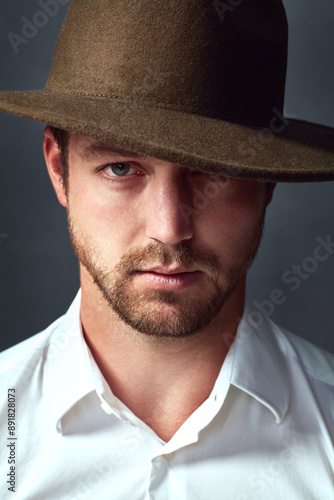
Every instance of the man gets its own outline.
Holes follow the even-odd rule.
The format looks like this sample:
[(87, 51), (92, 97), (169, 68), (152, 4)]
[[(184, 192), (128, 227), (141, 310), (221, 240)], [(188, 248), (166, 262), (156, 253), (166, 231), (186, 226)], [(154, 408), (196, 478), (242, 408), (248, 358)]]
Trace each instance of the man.
[(44, 153), (48, 171), (59, 202), (67, 209), (71, 239), (80, 263), (81, 290), (68, 312), (45, 331), (1, 355), (1, 381), (9, 396), (3, 407), (3, 443), (1, 469), (6, 498), (60, 499), (87, 498), (111, 499), (331, 498), (333, 494), (333, 357), (280, 328), (264, 317), (256, 325), (252, 308), (245, 298), (246, 274), (260, 243), (265, 213), (277, 181), (334, 179), (331, 129), (297, 121), (286, 127), (282, 113), (286, 61), (287, 23), (281, 1), (245, 0), (222, 21), (217, 13), (218, 3), (180, 1), (159, 3), (159, 16), (155, 13), (152, 2), (73, 0), (60, 36), (46, 90), (0, 94), (0, 109), (46, 123)]

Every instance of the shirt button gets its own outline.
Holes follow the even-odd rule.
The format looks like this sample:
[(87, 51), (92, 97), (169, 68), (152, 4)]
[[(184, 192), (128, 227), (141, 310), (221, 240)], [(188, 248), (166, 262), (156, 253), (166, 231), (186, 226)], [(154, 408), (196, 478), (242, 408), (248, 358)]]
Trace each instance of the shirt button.
[(167, 462), (171, 462), (175, 457), (175, 453), (168, 453), (170, 454), (165, 454), (164, 457)]

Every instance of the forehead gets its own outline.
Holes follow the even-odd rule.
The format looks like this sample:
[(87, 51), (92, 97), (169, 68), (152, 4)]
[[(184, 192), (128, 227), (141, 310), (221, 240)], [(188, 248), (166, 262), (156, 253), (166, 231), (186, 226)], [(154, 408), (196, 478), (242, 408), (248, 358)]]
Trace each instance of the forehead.
[[(111, 163), (119, 161), (140, 159), (150, 168), (165, 169), (168, 167), (173, 170), (177, 169), (186, 172), (200, 171), (189, 166), (170, 162), (170, 161), (153, 157), (134, 151), (99, 141), (93, 138), (77, 134), (71, 133), (70, 138), (70, 145), (69, 152), (74, 151), (77, 156), (83, 161), (95, 163), (99, 162), (104, 163)], [(218, 176), (209, 172), (201, 172), (208, 176), (208, 180), (219, 177), (225, 181), (228, 179), (230, 188), (234, 188), (245, 189), (249, 192), (255, 192), (262, 191), (263, 184), (268, 188), (270, 183), (247, 179), (242, 179), (225, 176), (223, 172)]]
[[(72, 148), (84, 161), (104, 160), (109, 158), (122, 159), (139, 159), (154, 164), (166, 167), (168, 165), (187, 171), (193, 171), (194, 169), (189, 166), (173, 163), (167, 160), (155, 158), (138, 152), (102, 142), (90, 137), (72, 133), (70, 136), (70, 152)], [(229, 179), (235, 184), (245, 185), (253, 188), (259, 184), (263, 185), (264, 184), (268, 187), (270, 183), (263, 182), (255, 180), (232, 178)], [(215, 175), (208, 172), (203, 172), (209, 176)], [(222, 172), (221, 177), (227, 179)]]
[(113, 156), (123, 157), (148, 160), (153, 158), (135, 151), (112, 145), (87, 137), (76, 134), (72, 134), (70, 138), (70, 148), (74, 148), (77, 153), (85, 160), (92, 160), (98, 157)]

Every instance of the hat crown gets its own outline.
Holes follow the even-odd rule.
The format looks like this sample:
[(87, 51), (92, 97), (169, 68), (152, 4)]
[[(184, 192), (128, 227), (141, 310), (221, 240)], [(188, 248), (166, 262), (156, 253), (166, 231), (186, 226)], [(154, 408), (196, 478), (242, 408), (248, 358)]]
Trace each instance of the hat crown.
[(285, 13), (281, 0), (243, 0), (229, 10), (222, 10), (225, 3), (202, 0), (98, 0), (73, 0), (70, 7), (58, 40), (46, 89), (55, 92), (106, 97), (113, 99), (146, 103), (199, 114), (248, 125), (265, 126), (271, 118), (274, 108), (282, 110), (283, 106), (287, 58), (287, 25)]

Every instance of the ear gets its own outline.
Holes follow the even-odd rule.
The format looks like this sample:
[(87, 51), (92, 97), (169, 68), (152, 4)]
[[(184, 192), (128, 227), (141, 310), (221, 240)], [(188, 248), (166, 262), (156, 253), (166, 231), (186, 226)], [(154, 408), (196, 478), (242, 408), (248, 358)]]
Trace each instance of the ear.
[(268, 206), (272, 200), (273, 196), (273, 193), (276, 186), (276, 183), (268, 182), (267, 185), (266, 202), (266, 206)]
[(67, 199), (63, 183), (61, 167), (60, 160), (60, 150), (56, 141), (53, 136), (49, 127), (46, 127), (44, 134), (43, 150), (46, 164), (50, 178), (56, 193), (59, 203), (65, 207), (67, 206)]

